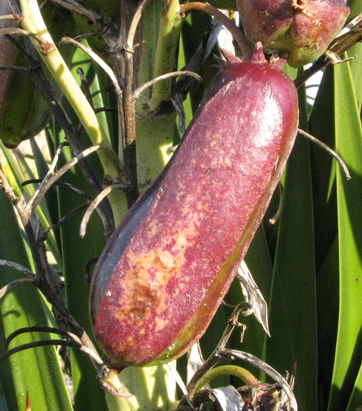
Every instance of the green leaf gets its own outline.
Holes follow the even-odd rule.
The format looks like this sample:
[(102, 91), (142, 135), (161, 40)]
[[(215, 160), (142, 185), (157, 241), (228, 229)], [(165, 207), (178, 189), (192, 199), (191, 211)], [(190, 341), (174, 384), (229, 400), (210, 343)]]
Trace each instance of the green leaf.
[[(63, 270), (65, 281), (67, 306), (72, 314), (87, 332), (91, 335), (91, 329), (88, 310), (89, 286), (85, 277), (85, 267), (89, 260), (100, 255), (105, 243), (102, 225), (97, 214), (93, 215), (87, 227), (87, 235), (82, 239), (79, 234), (80, 223), (84, 212), (78, 213), (63, 224), (60, 230)], [(71, 350), (72, 377), (74, 388), (75, 410), (97, 409), (105, 409), (104, 394), (96, 378), (95, 370), (88, 356), (76, 350)], [(61, 186), (58, 191), (58, 200), (60, 217), (70, 212), (85, 201), (76, 194)], [(62, 179), (81, 190), (90, 190), (78, 166), (75, 169), (65, 175)], [(65, 148), (62, 153), (69, 159), (71, 155), (69, 148)]]
[[(350, 62), (351, 70), (358, 107), (361, 108), (362, 94), (362, 64), (361, 60), (362, 48), (362, 43), (358, 42), (352, 47), (347, 51), (348, 57), (354, 57)], [(351, 7), (351, 13), (348, 19), (349, 20), (355, 17), (362, 12), (362, 2), (359, 0), (350, 0), (346, 3)]]
[[(64, 277), (67, 306), (70, 312), (91, 337), (92, 333), (88, 310), (89, 291), (90, 287), (85, 277), (85, 267), (89, 260), (99, 256), (105, 244), (104, 230), (98, 215), (94, 213), (88, 224), (86, 236), (82, 239), (79, 234), (80, 222), (85, 210), (77, 213), (60, 227), (62, 270)], [(74, 409), (78, 411), (93, 409), (106, 410), (106, 405), (104, 393), (97, 379), (95, 370), (89, 357), (80, 351), (71, 349), (71, 362), (74, 399)], [(80, 77), (76, 72), (77, 68), (81, 67), (89, 83), (91, 93), (95, 97), (95, 104), (103, 106), (100, 93), (98, 79), (95, 72), (93, 64), (87, 55), (78, 49), (74, 55), (71, 71), (80, 83)], [(58, 196), (57, 200), (59, 213), (58, 219), (62, 218), (81, 204), (85, 204), (86, 200), (67, 188), (60, 185), (57, 190)], [(91, 197), (95, 196), (77, 164), (62, 177), (62, 180), (87, 193)], [(59, 129), (58, 122), (54, 120), (53, 127), (48, 130), (52, 138), (55, 147), (66, 140), (63, 130)], [(74, 156), (69, 147), (64, 147), (58, 164), (58, 168), (65, 162), (69, 160)], [(97, 156), (89, 159), (97, 175), (102, 175)], [(78, 120), (67, 103), (63, 102), (65, 108), (69, 114), (73, 124), (77, 125)], [(91, 144), (87, 136), (83, 132), (80, 137), (81, 146), (87, 147)], [(102, 120), (102, 113), (99, 118)]]
[(362, 366), (361, 364), (360, 370), (357, 377), (347, 408), (347, 411), (355, 411), (359, 409), (360, 409), (362, 402)]
[(338, 323), (339, 303), (339, 278), (338, 255), (338, 238), (336, 237), (317, 275), (317, 286), (318, 330), (318, 372), (320, 384), (319, 385), (319, 409), (327, 409), (328, 400), (330, 393), (336, 343)]
[[(27, 185), (23, 188), (22, 184), (25, 180), (34, 179), (35, 177), (32, 171), (26, 161), (22, 153), (17, 149), (11, 151), (6, 148), (0, 142), (0, 147), (8, 164), (6, 170), (10, 184), (14, 189), (15, 193), (19, 196), (23, 195), (27, 201), (31, 198), (35, 191), (34, 185)], [(47, 229), (51, 223), (46, 205), (43, 201), (37, 208), (36, 212), (40, 222), (42, 229)], [(47, 245), (51, 251), (58, 265), (61, 266), (61, 261), (57, 242), (53, 231), (50, 231), (47, 236)]]
[[(63, 274), (65, 279), (66, 299), (68, 308), (77, 321), (86, 331), (90, 335), (92, 334), (88, 310), (89, 291), (90, 287), (85, 278), (85, 267), (89, 260), (99, 256), (104, 246), (105, 240), (101, 222), (96, 212), (91, 218), (87, 227), (86, 236), (82, 239), (79, 234), (79, 228), (84, 212), (79, 212), (61, 226), (60, 230)], [(75, 410), (87, 410), (93, 408), (103, 410), (106, 406), (103, 392), (96, 378), (95, 370), (88, 356), (77, 350), (71, 350), (71, 357), (72, 375), (75, 403)], [(85, 200), (63, 186), (58, 189), (58, 199), (60, 218), (73, 210), (79, 205), (84, 204)], [(89, 188), (78, 166), (63, 176), (63, 180), (81, 190), (88, 192)], [(67, 146), (63, 151), (64, 156), (68, 160), (73, 156)]]
[[(247, 254), (245, 260), (250, 271), (265, 300), (268, 302), (270, 297), (273, 268), (265, 233), (262, 224), (257, 231), (255, 236), (250, 246)], [(247, 317), (240, 317), (239, 321), (247, 326), (242, 343), (240, 336), (241, 331), (237, 328), (232, 335), (228, 345), (230, 349), (242, 350), (254, 355), (259, 358), (263, 358), (264, 354), (264, 348), (265, 340), (269, 339), (262, 327), (253, 314)], [(235, 280), (225, 299), (226, 303), (235, 305), (244, 300), (239, 282)], [(226, 327), (225, 319), (221, 327)], [(246, 369), (249, 366), (245, 365)]]
[[(296, 361), (297, 365), (295, 392), (300, 409), (317, 410), (317, 334), (316, 289), (314, 252), (314, 235), (312, 203), (312, 195), (309, 153), (309, 142), (299, 136), (297, 140), (287, 166), (282, 208), (280, 219), (276, 253), (274, 266), (273, 281), (270, 305), (270, 325), (271, 339), (267, 341), (267, 352), (266, 359), (268, 363), (282, 373), (286, 370), (291, 372)], [(306, 113), (305, 103), (305, 96), (301, 95), (300, 100), (301, 120), (303, 125)]]
[(4, 392), (0, 381), (0, 410), (4, 411), (8, 411), (8, 407), (7, 406), (5, 397)]
[(362, 211), (361, 207), (362, 189), (362, 132), (357, 101), (355, 95), (350, 67), (349, 63), (337, 65), (335, 69), (335, 111), (336, 145), (337, 152), (344, 158), (353, 178), (348, 182), (339, 168), (337, 170), (337, 189), (339, 253), (340, 289), (340, 305), (337, 343), (331, 393), (328, 410), (339, 410), (345, 408), (350, 396), (360, 368), (362, 345), (361, 333), (362, 321), (362, 267), (361, 263), (362, 243)]
[[(57, 196), (56, 187), (51, 187), (47, 192), (42, 203), (42, 207), (45, 207), (48, 215), (48, 224), (51, 225), (57, 222), (58, 215), (58, 211)], [(44, 155), (38, 144), (36, 139), (31, 139), (30, 142), (37, 173), (38, 178), (40, 179), (45, 177), (49, 170), (49, 167)], [(57, 245), (58, 247), (57, 254), (59, 254), (59, 243), (60, 245), (59, 233), (57, 230), (54, 234), (56, 239)], [(59, 258), (57, 263), (60, 263)]]
[(148, 367), (128, 367), (121, 372), (119, 377), (122, 387), (125, 391), (130, 392), (135, 395), (129, 398), (113, 397), (107, 394), (106, 398), (109, 411), (139, 411), (144, 410), (151, 411), (170, 410), (175, 401), (176, 385), (174, 374), (170, 369), (175, 369), (175, 361), (165, 365), (160, 365)]
[[(335, 180), (336, 160), (331, 157), (327, 152), (315, 144), (311, 145), (311, 154), (313, 185), (313, 192), (315, 235), (316, 265), (317, 271), (326, 257), (337, 234), (337, 214)], [(334, 137), (335, 135), (334, 124), (334, 84), (333, 69), (330, 65), (324, 73), (309, 121), (309, 130), (312, 135), (333, 149), (335, 145)]]
[[(14, 354), (10, 357), (11, 375), (15, 390), (17, 405), (21, 411), (25, 408), (25, 397), (28, 390), (33, 409), (42, 411), (51, 410), (60, 410), (64, 411), (72, 409), (60, 367), (59, 360), (54, 347), (39, 347), (34, 349), (30, 349)], [(5, 335), (1, 336), (1, 344), (5, 343), (3, 338), (20, 328), (36, 325), (49, 325), (46, 312), (47, 309), (38, 291), (33, 285), (24, 284), (17, 286), (3, 297), (1, 301), (1, 312)], [(1, 229), (6, 235), (0, 236), (0, 258), (10, 260), (29, 267), (29, 263), (16, 217), (11, 204), (3, 192), (0, 192), (0, 223)], [(51, 339), (49, 333), (26, 333), (16, 337), (11, 343), (8, 349), (35, 341)], [(0, 267), (0, 287), (23, 276), (8, 268)], [(8, 385), (8, 381), (4, 381), (2, 372), (0, 372), (2, 385)], [(7, 399), (9, 404), (14, 404), (14, 398)], [(14, 391), (10, 390), (9, 395)], [(6, 378), (10, 378), (9, 373)]]

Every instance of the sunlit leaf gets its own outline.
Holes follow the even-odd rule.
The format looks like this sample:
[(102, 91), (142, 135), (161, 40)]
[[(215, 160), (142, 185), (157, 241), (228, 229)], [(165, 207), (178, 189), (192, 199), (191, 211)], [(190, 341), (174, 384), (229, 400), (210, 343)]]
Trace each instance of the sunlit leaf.
[(339, 244), (340, 298), (338, 333), (331, 393), (328, 410), (339, 410), (346, 407), (359, 371), (361, 358), (362, 344), (360, 333), (362, 325), (362, 284), (361, 280), (362, 274), (361, 256), (362, 248), (362, 211), (361, 207), (362, 189), (362, 132), (358, 108), (349, 64), (340, 64), (335, 67), (335, 110), (336, 144), (337, 150), (347, 163), (352, 176), (351, 180), (347, 181), (338, 168), (337, 173), (338, 226)]
[[(0, 377), (6, 393), (12, 394), (12, 388), (7, 390), (9, 383), (14, 385), (18, 406), (20, 410), (25, 408), (25, 395), (28, 390), (35, 410), (71, 410), (71, 406), (60, 367), (59, 360), (54, 347), (39, 347), (34, 349), (30, 349), (14, 354), (10, 358), (12, 381), (8, 380), (11, 375), (4, 375), (0, 372)], [(4, 338), (20, 328), (36, 325), (48, 325), (46, 310), (47, 310), (38, 291), (33, 285), (24, 284), (17, 286), (3, 297), (0, 304), (5, 335), (0, 336), (3, 344)], [(12, 205), (3, 192), (0, 192), (0, 224), (2, 232), (7, 234), (0, 236), (0, 258), (16, 262), (25, 266), (29, 266), (28, 258), (24, 248), (23, 241)], [(50, 338), (49, 333), (26, 333), (17, 337), (11, 342), (9, 349), (31, 342)], [(22, 276), (10, 268), (0, 267), (0, 287), (10, 282)], [(15, 399), (9, 398), (9, 404), (13, 404)]]
[[(280, 372), (287, 370), (291, 373), (296, 362), (296, 378), (295, 393), (301, 409), (317, 410), (317, 337), (316, 286), (314, 253), (312, 197), (309, 152), (309, 142), (299, 136), (287, 165), (284, 194), (279, 226), (277, 246), (274, 267), (271, 299), (269, 304), (270, 314), (270, 325), (271, 339), (267, 341), (266, 361)], [(301, 126), (305, 125), (305, 106), (301, 94)]]

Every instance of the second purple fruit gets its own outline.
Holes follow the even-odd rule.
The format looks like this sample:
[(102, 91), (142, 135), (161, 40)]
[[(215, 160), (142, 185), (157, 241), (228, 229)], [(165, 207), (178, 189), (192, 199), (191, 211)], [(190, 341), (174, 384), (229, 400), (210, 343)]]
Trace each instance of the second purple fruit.
[(243, 26), (248, 37), (253, 43), (262, 42), (263, 46), (282, 56), (288, 54), (288, 63), (293, 67), (298, 67), (314, 61), (324, 53), (330, 43), (340, 32), (350, 12), (344, 0), (237, 0), (237, 6)]

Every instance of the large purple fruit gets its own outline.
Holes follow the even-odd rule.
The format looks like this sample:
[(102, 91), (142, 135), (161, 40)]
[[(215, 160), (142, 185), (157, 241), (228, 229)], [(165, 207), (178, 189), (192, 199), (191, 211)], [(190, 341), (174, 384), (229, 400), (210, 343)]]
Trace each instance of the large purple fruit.
[(296, 136), (298, 117), (298, 102), (296, 90), (292, 81), (282, 70), (266, 61), (259, 43), (250, 61), (236, 61), (228, 62), (209, 88), (185, 136), (167, 167), (150, 188), (130, 210), (108, 243), (95, 269), (91, 287), (90, 312), (94, 334), (97, 342), (110, 359), (110, 365), (117, 369), (127, 365), (141, 365), (172, 360), (185, 352), (202, 336), (229, 287), (259, 225), (282, 173)]
[(293, 67), (298, 67), (316, 60), (327, 48), (329, 44), (340, 31), (349, 15), (350, 9), (346, 5), (344, 0), (237, 0), (237, 7), (248, 38), (254, 43), (261, 41), (263, 46), (282, 55), (286, 53), (289, 55), (288, 63)]

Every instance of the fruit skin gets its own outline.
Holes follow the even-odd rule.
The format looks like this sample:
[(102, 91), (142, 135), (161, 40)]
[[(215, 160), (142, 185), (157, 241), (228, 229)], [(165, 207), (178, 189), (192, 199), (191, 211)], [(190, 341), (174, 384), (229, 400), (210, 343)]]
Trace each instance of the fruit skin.
[(248, 37), (253, 43), (261, 41), (265, 49), (270, 49), (281, 55), (289, 53), (288, 64), (293, 67), (299, 67), (315, 60), (322, 55), (330, 43), (340, 32), (350, 12), (350, 8), (345, 5), (345, 0), (237, 0), (237, 6), (243, 26)]
[[(37, 135), (45, 126), (51, 115), (51, 111), (47, 103), (44, 99), (27, 73), (21, 70), (0, 70), (0, 139), (7, 148), (14, 148), (23, 141)], [(48, 5), (42, 9), (42, 13), (51, 34), (55, 43), (59, 42), (64, 35), (75, 35), (75, 28), (69, 11), (55, 5)], [(22, 67), (28, 67), (29, 65), (25, 57), (10, 40), (4, 36), (0, 36), (0, 65), (12, 65)], [(74, 51), (74, 47), (66, 47), (62, 53), (66, 62), (70, 64)], [(11, 14), (11, 8), (6, 0), (2, 0), (0, 4), (0, 15)], [(17, 26), (13, 21), (0, 21), (0, 28), (4, 27)], [(60, 91), (50, 75), (48, 77), (60, 97)], [(23, 39), (19, 36), (15, 38), (21, 42)]]
[(296, 90), (290, 78), (278, 68), (266, 62), (259, 43), (250, 62), (228, 62), (208, 90), (186, 134), (173, 157), (159, 177), (131, 209), (108, 243), (96, 266), (91, 284), (90, 313), (94, 335), (99, 345), (109, 358), (111, 366), (116, 369), (129, 365), (144, 365), (156, 362), (167, 362), (180, 356), (202, 336), (230, 285), (267, 208), (269, 201), (282, 173), (296, 136), (298, 117), (298, 103)]

